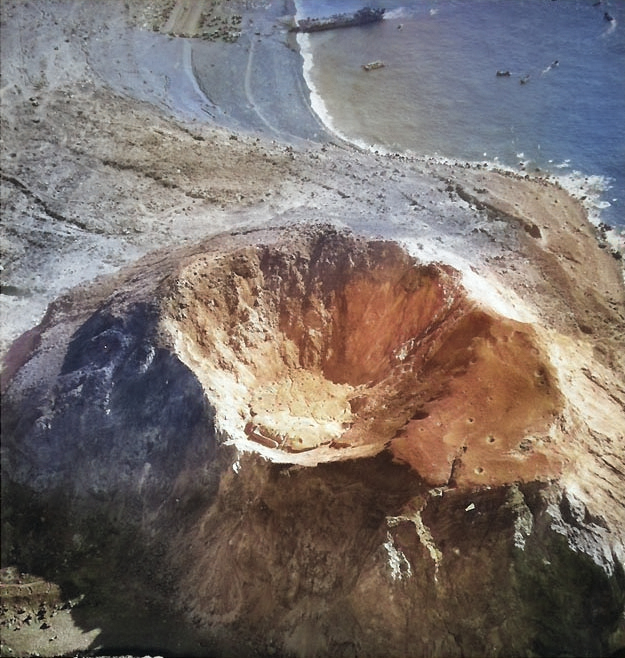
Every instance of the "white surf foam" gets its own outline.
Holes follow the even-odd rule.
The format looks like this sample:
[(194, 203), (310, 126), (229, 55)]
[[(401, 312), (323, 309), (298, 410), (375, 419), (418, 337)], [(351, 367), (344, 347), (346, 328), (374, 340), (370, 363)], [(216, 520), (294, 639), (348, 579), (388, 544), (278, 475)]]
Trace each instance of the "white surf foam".
[[(345, 134), (337, 128), (323, 98), (316, 87), (313, 76), (314, 60), (313, 51), (310, 42), (310, 36), (306, 33), (298, 33), (296, 38), (303, 60), (303, 76), (310, 93), (310, 102), (312, 109), (328, 131), (335, 135), (340, 139), (355, 146), (359, 149), (384, 154), (388, 154), (395, 152), (380, 145), (372, 145), (362, 140), (349, 136)], [(296, 17), (299, 21), (299, 16), (297, 13)]]
[[(378, 144), (372, 144), (344, 133), (338, 129), (324, 100), (315, 85), (313, 75), (313, 52), (308, 34), (298, 33), (297, 40), (303, 59), (304, 78), (310, 93), (311, 107), (327, 130), (342, 140), (360, 149), (384, 155), (399, 153), (423, 162), (429, 161), (450, 165), (468, 165), (474, 167), (479, 166), (483, 169), (505, 171), (518, 174), (530, 166), (531, 160), (524, 159), (524, 151), (516, 154), (521, 160), (516, 167), (507, 165), (501, 162), (498, 157), (484, 152), (484, 161), (470, 161), (440, 156), (438, 153), (427, 155), (416, 153), (409, 149), (398, 149), (388, 148)], [(586, 175), (576, 170), (571, 170), (571, 160), (567, 159), (554, 165), (553, 160), (549, 160), (549, 170), (543, 172), (580, 201), (586, 210), (589, 221), (597, 227), (601, 222), (601, 211), (611, 206), (602, 196), (610, 187), (610, 181), (605, 177), (597, 175)], [(623, 252), (625, 249), (625, 230), (615, 229), (606, 236), (611, 245)], [(388, 12), (387, 18), (398, 18), (405, 15), (406, 8), (399, 8)], [(296, 20), (302, 18), (296, 1)], [(570, 170), (565, 173), (560, 173), (556, 170)]]
[(393, 20), (402, 19), (408, 17), (410, 13), (407, 7), (400, 7), (392, 10), (387, 10), (384, 15), (384, 20)]

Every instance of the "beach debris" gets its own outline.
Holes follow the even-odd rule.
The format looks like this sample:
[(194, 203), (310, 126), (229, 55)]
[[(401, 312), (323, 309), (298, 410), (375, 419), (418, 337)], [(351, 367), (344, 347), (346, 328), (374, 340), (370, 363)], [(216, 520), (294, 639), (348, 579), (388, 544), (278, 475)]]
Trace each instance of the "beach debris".
[(366, 71), (371, 71), (377, 69), (382, 68), (386, 65), (382, 62), (383, 61), (378, 60), (365, 64), (364, 64), (362, 68)]

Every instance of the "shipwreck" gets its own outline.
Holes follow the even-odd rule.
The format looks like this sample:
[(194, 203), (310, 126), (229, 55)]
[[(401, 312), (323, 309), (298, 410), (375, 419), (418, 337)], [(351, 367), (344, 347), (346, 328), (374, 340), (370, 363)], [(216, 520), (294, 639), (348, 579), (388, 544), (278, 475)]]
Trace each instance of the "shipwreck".
[(353, 13), (342, 13), (323, 18), (307, 18), (299, 20), (292, 29), (297, 32), (312, 32), (339, 28), (365, 25), (383, 20), (385, 12), (385, 8), (374, 8), (366, 7)]

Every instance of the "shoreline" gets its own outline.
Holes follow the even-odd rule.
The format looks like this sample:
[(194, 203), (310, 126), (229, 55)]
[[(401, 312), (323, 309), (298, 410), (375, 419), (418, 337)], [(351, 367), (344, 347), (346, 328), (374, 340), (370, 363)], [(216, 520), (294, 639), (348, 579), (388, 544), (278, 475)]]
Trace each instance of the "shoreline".
[[(528, 177), (544, 179), (565, 189), (582, 204), (590, 224), (596, 228), (608, 226), (608, 231), (604, 233), (604, 240), (611, 248), (625, 257), (625, 227), (604, 224), (601, 212), (603, 208), (601, 198), (610, 188), (608, 181), (601, 175), (588, 175), (574, 169), (566, 173), (558, 173), (558, 164), (553, 169), (537, 168), (530, 173), (524, 165), (517, 167), (504, 164), (497, 159), (488, 159), (477, 161), (471, 161), (434, 154), (419, 154), (407, 148), (402, 150), (391, 149), (379, 144), (370, 144), (360, 139), (353, 138), (340, 131), (335, 125), (322, 96), (313, 82), (312, 72), (314, 67), (314, 59), (309, 34), (302, 33), (297, 35), (297, 40), (303, 60), (303, 77), (309, 90), (311, 110), (317, 115), (328, 131), (342, 141), (362, 151), (389, 156), (398, 154), (413, 158), (420, 162), (431, 162), (454, 167), (467, 165), (471, 167), (498, 172), (504, 172), (520, 178)], [(622, 274), (625, 281), (625, 266)]]
[(290, 0), (281, 7), (264, 6), (244, 12), (241, 34), (236, 43), (224, 45), (195, 39), (189, 43), (192, 61), (192, 70), (200, 89), (220, 111), (220, 117), (226, 127), (239, 131), (265, 133), (269, 137), (286, 143), (301, 144), (330, 141), (335, 137), (311, 106), (308, 89), (302, 75), (302, 56), (293, 33), (288, 32), (288, 23), (297, 10), (294, 1)]
[[(184, 138), (194, 148), (201, 147), (201, 140), (224, 139), (231, 149), (234, 136), (241, 135), (237, 151), (248, 152), (265, 168), (269, 151), (277, 150), (281, 162), (286, 144), (304, 150), (323, 144), (350, 148), (364, 156), (408, 159), (426, 174), (427, 163), (441, 163), (453, 168), (467, 163), (360, 144), (332, 130), (310, 78), (311, 54), (289, 40), (283, 8), (297, 16), (298, 4), (291, 0), (267, 14), (262, 6), (244, 16), (245, 36), (236, 44), (170, 37), (127, 25), (125, 15), (109, 17), (104, 5), (96, 14), (78, 13), (86, 34), (96, 35), (101, 20), (122, 33), (118, 54), (124, 66), (115, 65), (113, 46), (102, 39), (76, 40), (63, 21), (31, 30), (33, 53), (56, 44), (45, 87), (37, 90), (32, 83), (41, 67), (35, 56), (19, 69), (15, 67), (17, 43), (8, 35), (2, 73), (22, 85), (2, 91), (8, 124), (20, 132), (5, 131), (6, 227), (18, 237), (4, 238), (8, 256), (3, 274), (2, 312), (7, 318), (1, 339), (3, 348), (43, 317), (47, 305), (65, 291), (99, 275), (111, 273), (150, 250), (230, 228), (229, 208), (239, 207), (236, 221), (258, 223), (296, 203), (316, 207), (321, 196), (317, 187), (299, 179), (291, 164), (275, 184), (235, 179), (235, 170), (222, 198), (203, 178), (199, 151), (190, 180), (175, 163), (180, 156), (173, 136), (182, 124), (188, 132)], [(158, 157), (158, 144), (143, 137), (138, 147), (132, 133), (158, 124), (172, 147), (171, 166), (162, 161), (155, 172), (149, 158)], [(555, 175), (549, 178), (570, 191), (584, 206), (592, 223), (593, 195), (580, 177)], [(215, 73), (203, 80), (167, 87), (182, 63), (186, 78), (203, 67)], [(54, 235), (56, 247), (37, 246), (26, 264), (31, 231)], [(625, 253), (625, 236), (616, 230), (601, 231), (601, 240), (620, 253)], [(25, 7), (6, 23), (19, 32), (33, 21)], [(379, 205), (380, 212), (400, 213), (396, 200), (392, 206), (364, 199), (360, 216)], [(98, 142), (93, 154), (69, 149), (73, 139)], [(128, 130), (104, 140), (116, 114), (126, 122)], [(96, 255), (83, 267), (67, 266), (81, 249)], [(530, 174), (491, 161), (486, 168), (507, 172), (521, 179)], [(36, 197), (41, 218), (32, 223), (26, 192)], [(152, 70), (147, 68), (146, 57), (168, 43), (167, 49)], [(75, 234), (58, 236), (58, 222), (67, 224)], [(211, 113), (205, 113), (197, 86), (211, 103)], [(81, 188), (86, 170), (92, 178), (91, 190)], [(138, 54), (130, 48), (134, 31), (139, 33)], [(252, 199), (268, 201), (252, 208)], [(40, 180), (48, 180), (50, 189), (41, 188)], [(46, 156), (57, 168), (47, 170)], [(219, 85), (211, 91), (210, 84), (220, 77)], [(262, 114), (275, 128), (262, 124)], [(57, 219), (47, 213), (48, 207), (58, 214)], [(469, 163), (480, 170), (485, 163)], [(84, 75), (93, 80), (84, 86)], [(148, 205), (140, 200), (148, 193)]]
[[(314, 55), (309, 34), (297, 34), (297, 41), (303, 60), (303, 77), (309, 90), (311, 108), (330, 132), (339, 139), (361, 150), (377, 153), (389, 154), (398, 153), (424, 161), (431, 161), (458, 166), (466, 163), (473, 167), (478, 166), (497, 171), (505, 171), (521, 177), (528, 175), (547, 178), (554, 181), (568, 191), (583, 204), (588, 216), (588, 220), (595, 228), (609, 227), (604, 240), (615, 250), (625, 257), (625, 224), (606, 223), (603, 211), (611, 205), (605, 198), (612, 185), (611, 180), (603, 175), (584, 172), (575, 168), (575, 164), (568, 161), (558, 164), (543, 165), (532, 168), (530, 161), (521, 161), (517, 166), (501, 162), (498, 157), (475, 160), (469, 160), (453, 156), (445, 156), (435, 153), (417, 153), (408, 147), (401, 149), (388, 148), (381, 144), (371, 143), (359, 138), (351, 137), (339, 129), (313, 79)], [(296, 11), (295, 20), (304, 17), (296, 1), (294, 0)], [(384, 18), (391, 18), (390, 14)]]
[[(496, 290), (513, 310), (527, 284), (514, 265), (524, 252), (502, 224), (520, 219), (507, 209), (543, 181), (554, 186), (553, 179), (504, 168), (500, 163), (466, 163), (438, 157), (418, 156), (370, 146), (363, 148), (342, 137), (338, 153), (330, 140), (313, 142), (303, 136), (254, 124), (241, 127), (244, 116), (231, 123), (184, 121), (179, 115), (167, 120), (142, 104), (109, 96), (99, 97), (89, 90), (70, 105), (50, 103), (43, 117), (49, 133), (73, 110), (92, 153), (68, 152), (63, 168), (94, 169), (106, 183), (91, 200), (85, 193), (80, 199), (87, 208), (78, 243), (63, 254), (78, 267), (94, 249), (93, 241), (110, 230), (116, 242), (133, 248), (109, 268), (109, 273), (156, 249), (172, 247), (210, 235), (291, 220), (302, 223), (319, 216), (362, 233), (410, 243), (412, 254), (426, 261), (458, 261), (465, 276), (491, 276)], [(284, 31), (277, 24), (277, 12), (266, 16), (261, 10), (254, 13), (246, 36), (238, 45), (182, 40), (182, 46), (232, 59), (226, 80), (222, 92), (233, 106), (244, 96), (250, 98), (277, 123), (296, 125), (307, 91), (297, 85), (304, 73), (299, 64), (305, 53), (287, 50)], [(506, 209), (501, 211), (502, 219), (493, 222), (483, 213), (470, 185), (462, 185), (469, 202), (457, 194), (456, 170), (465, 169), (469, 179), (486, 172), (499, 182), (501, 171), (512, 179), (504, 182)], [(94, 278), (99, 260), (111, 257), (96, 251), (96, 258), (90, 258), (86, 279), (69, 277), (58, 286), (58, 269), (50, 275), (51, 284), (37, 299), (52, 303), (66, 290)], [(23, 145), (34, 149), (22, 172), (33, 163), (43, 163), (37, 150), (45, 138), (29, 122), (44, 102), (37, 100), (38, 105), (12, 119), (28, 138)], [(127, 189), (126, 205), (116, 208), (116, 217), (128, 213), (130, 221), (111, 229), (102, 219), (102, 199), (119, 187)], [(288, 79), (281, 84), (277, 108), (272, 104), (271, 91), (258, 50), (271, 56), (270, 64), (287, 63)], [(128, 135), (100, 133), (117, 112), (126, 118)], [(293, 118), (281, 113), (283, 93), (298, 93), (300, 102)], [(232, 177), (225, 182), (223, 195), (216, 198), (214, 178), (232, 161)], [(61, 187), (56, 199), (53, 192), (37, 192), (49, 208), (53, 202), (72, 208)], [(25, 189), (36, 189), (37, 181), (22, 173), (18, 179)], [(528, 203), (524, 216), (538, 215), (539, 204)], [(561, 221), (564, 215), (553, 212), (545, 223)], [(35, 263), (35, 271), (46, 274), (46, 261)], [(49, 231), (55, 231), (55, 215), (49, 215)], [(589, 231), (575, 223), (575, 230), (587, 237)], [(211, 156), (217, 161), (214, 169), (207, 168)], [(33, 299), (25, 298), (22, 305), (31, 308)], [(573, 237), (559, 232), (558, 241)], [(151, 210), (157, 198), (163, 207)], [(554, 322), (555, 313), (542, 321)], [(295, 149), (288, 145), (294, 136)], [(306, 117), (314, 107), (306, 107)], [(500, 268), (491, 264), (504, 262)]]

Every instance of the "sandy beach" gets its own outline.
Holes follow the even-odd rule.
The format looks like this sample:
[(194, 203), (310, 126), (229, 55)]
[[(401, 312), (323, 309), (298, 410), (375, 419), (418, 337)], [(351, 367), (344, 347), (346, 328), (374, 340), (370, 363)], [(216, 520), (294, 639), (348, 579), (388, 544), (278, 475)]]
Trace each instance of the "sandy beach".
[[(543, 333), (544, 346), (567, 374), (565, 391), (580, 409), (587, 393), (610, 396), (619, 429), (625, 404), (625, 293), (621, 255), (587, 219), (579, 191), (576, 198), (540, 173), (516, 175), (486, 167), (362, 150), (331, 134), (311, 108), (296, 37), (287, 30), (294, 12), (293, 2), (214, 2), (185, 0), (152, 2), (149, 7), (139, 0), (87, 3), (44, 0), (2, 3), (1, 137), (2, 271), (0, 351), (4, 359), (4, 386), (38, 347), (36, 332), (26, 335), (9, 351), (12, 342), (43, 319), (49, 304), (77, 286), (112, 285), (108, 278), (149, 254), (157, 273), (160, 256), (224, 233), (242, 236), (258, 229), (294, 230), (320, 222), (373, 239), (394, 240), (420, 261), (441, 263), (457, 269), (469, 296), (515, 322), (536, 324)], [(202, 655), (197, 640), (155, 592), (148, 620), (140, 609), (141, 592), (132, 590), (132, 572), (128, 592), (103, 595), (104, 605), (74, 610), (75, 601), (53, 583), (5, 569), (2, 575), (2, 656), (87, 655), (113, 646), (169, 649), (180, 655)], [(600, 459), (603, 439), (615, 429), (597, 421), (603, 432), (580, 432), (580, 444), (569, 453), (565, 470), (587, 504), (611, 526), (614, 553), (624, 562), (625, 456), (622, 445), (613, 448), (611, 462)], [(57, 302), (50, 316), (67, 306), (67, 327), (75, 328), (85, 309), (71, 318), (76, 299), (90, 299), (93, 288), (84, 287)], [(3, 566), (10, 564), (16, 548), (7, 534), (3, 551)], [(18, 585), (38, 583), (26, 599)], [(594, 409), (588, 417), (606, 419), (608, 412)], [(582, 374), (591, 362), (594, 375)], [(590, 462), (575, 458), (594, 454)]]
[[(466, 201), (451, 199), (438, 180), (448, 175), (435, 163), (361, 152), (327, 132), (311, 109), (295, 37), (287, 29), (292, 3), (257, 3), (254, 7), (227, 5), (227, 15), (241, 15), (241, 34), (235, 42), (175, 37), (156, 29), (168, 5), (154, 5), (148, 16), (140, 5), (111, 2), (88, 8), (60, 2), (36, 7), (20, 3), (4, 6), (2, 79), (3, 129), (2, 169), (3, 233), (3, 351), (11, 340), (38, 321), (51, 300), (74, 284), (108, 273), (155, 247), (178, 244), (239, 226), (253, 226), (323, 208), (323, 219), (336, 219), (353, 227), (394, 237), (417, 232), (430, 242), (435, 236), (451, 254), (473, 251), (454, 246), (472, 236), (469, 224), (476, 220)], [(496, 239), (486, 241), (480, 249), (498, 249)], [(511, 195), (518, 179), (509, 177)], [(449, 225), (440, 230), (440, 215)], [(420, 196), (419, 205), (406, 205)]]

